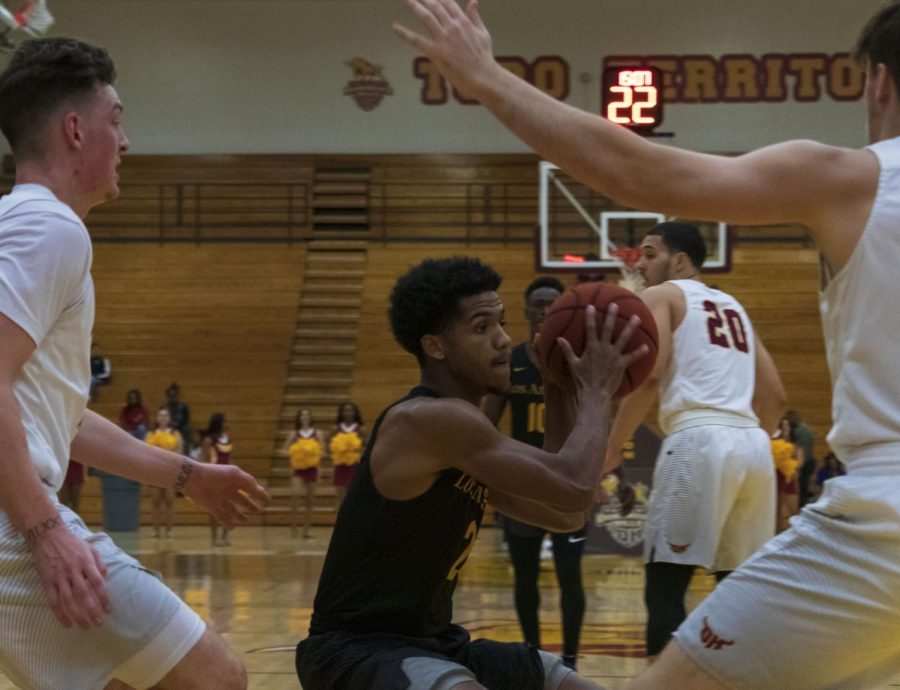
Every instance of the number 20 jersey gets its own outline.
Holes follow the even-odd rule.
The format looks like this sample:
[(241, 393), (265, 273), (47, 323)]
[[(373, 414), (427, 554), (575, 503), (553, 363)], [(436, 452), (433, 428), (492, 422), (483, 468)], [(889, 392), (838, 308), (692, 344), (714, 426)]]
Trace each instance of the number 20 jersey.
[(706, 417), (715, 417), (717, 413), (746, 418), (748, 426), (758, 422), (752, 407), (755, 379), (755, 339), (752, 325), (742, 305), (731, 295), (709, 287), (696, 280), (671, 280), (671, 284), (683, 290), (686, 307), (684, 318), (672, 335), (672, 355), (668, 370), (664, 372), (660, 388), (659, 421), (664, 432), (669, 435), (688, 417), (700, 420)]

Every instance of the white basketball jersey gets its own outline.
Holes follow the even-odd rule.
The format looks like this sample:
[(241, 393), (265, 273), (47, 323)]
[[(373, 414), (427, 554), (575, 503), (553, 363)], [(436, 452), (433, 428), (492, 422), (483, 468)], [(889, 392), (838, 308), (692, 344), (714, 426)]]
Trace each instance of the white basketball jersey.
[(0, 199), (0, 312), (19, 326), (35, 342), (35, 349), (16, 376), (14, 389), (32, 461), (44, 485), (55, 494), (62, 486), (69, 460), (70, 447), (83, 416), (89, 394), (91, 333), (94, 319), (94, 290), (90, 273), (92, 253), (89, 235), (83, 223), (70, 207), (57, 199), (49, 189), (35, 184), (16, 185), (10, 194)]
[(660, 425), (665, 433), (669, 434), (681, 427), (688, 420), (701, 421), (715, 416), (728, 417), (733, 426), (756, 426), (759, 422), (751, 407), (755, 384), (755, 340), (752, 325), (742, 305), (729, 294), (710, 288), (697, 280), (674, 280), (669, 282), (683, 291), (686, 307), (684, 318), (673, 334), (671, 365), (664, 374), (660, 392)]
[(833, 427), (827, 438), (830, 446), (843, 461), (852, 463), (854, 452), (865, 446), (878, 453), (879, 444), (900, 443), (900, 305), (897, 294), (900, 287), (900, 147), (900, 137), (868, 147), (878, 158), (881, 168), (878, 190), (868, 222), (849, 261), (820, 294), (820, 304), (828, 361), (833, 387), (832, 409)]

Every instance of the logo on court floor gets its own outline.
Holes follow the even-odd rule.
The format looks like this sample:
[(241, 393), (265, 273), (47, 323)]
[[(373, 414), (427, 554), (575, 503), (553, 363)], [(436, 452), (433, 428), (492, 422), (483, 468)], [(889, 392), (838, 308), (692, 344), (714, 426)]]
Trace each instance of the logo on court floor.
[(734, 640), (727, 640), (722, 638), (712, 630), (708, 623), (707, 617), (703, 617), (703, 627), (700, 633), (700, 639), (704, 646), (709, 649), (718, 650), (725, 646), (729, 646), (734, 644)]
[(393, 89), (382, 73), (383, 66), (371, 63), (361, 57), (356, 57), (344, 63), (353, 70), (353, 77), (344, 88), (343, 93), (352, 97), (359, 107), (367, 112), (375, 109), (386, 95), (393, 95)]

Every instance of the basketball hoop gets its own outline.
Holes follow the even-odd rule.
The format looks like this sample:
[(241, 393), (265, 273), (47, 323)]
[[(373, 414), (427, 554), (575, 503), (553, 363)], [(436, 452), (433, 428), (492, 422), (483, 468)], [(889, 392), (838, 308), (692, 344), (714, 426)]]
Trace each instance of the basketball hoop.
[(621, 286), (638, 294), (645, 288), (645, 282), (639, 271), (635, 267), (638, 261), (642, 258), (643, 254), (642, 250), (637, 247), (621, 247), (608, 250), (611, 255), (621, 262), (620, 269), (622, 275)]
[(10, 39), (8, 35), (12, 30), (21, 31), (34, 39), (44, 34), (54, 22), (54, 18), (47, 8), (46, 0), (24, 0), (18, 11), (13, 13), (0, 3), (0, 25), (5, 24), (7, 28), (0, 34), (0, 49), (11, 49), (16, 46)]

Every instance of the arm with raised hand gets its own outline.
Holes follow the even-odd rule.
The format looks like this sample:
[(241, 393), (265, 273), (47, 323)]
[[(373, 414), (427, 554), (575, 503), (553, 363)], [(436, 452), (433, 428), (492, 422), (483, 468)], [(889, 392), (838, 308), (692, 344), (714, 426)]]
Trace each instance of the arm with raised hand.
[(469, 0), (465, 11), (453, 0), (403, 0), (425, 29), (420, 34), (398, 23), (393, 28), (401, 38), (432, 61), (443, 76), (460, 90), (476, 98), (502, 123), (542, 157), (553, 162), (581, 182), (630, 208), (651, 208), (673, 216), (748, 225), (798, 223), (807, 226), (832, 269), (836, 271), (847, 261), (863, 228), (877, 188), (879, 167), (876, 157), (867, 151), (829, 146), (810, 141), (790, 141), (734, 157), (703, 154), (654, 143), (600, 117), (558, 101), (509, 72), (493, 58), (491, 37), (479, 15), (477, 0)]

